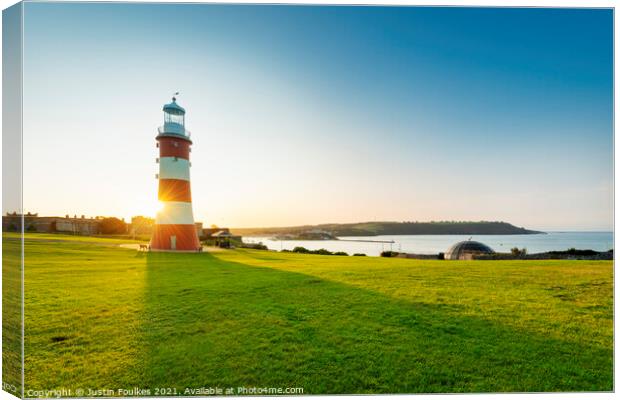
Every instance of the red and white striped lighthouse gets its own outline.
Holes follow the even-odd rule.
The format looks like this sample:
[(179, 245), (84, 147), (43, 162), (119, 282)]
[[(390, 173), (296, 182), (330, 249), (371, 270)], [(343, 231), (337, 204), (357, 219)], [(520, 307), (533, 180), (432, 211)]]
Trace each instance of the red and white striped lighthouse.
[(162, 204), (162, 208), (157, 214), (152, 238), (150, 244), (151, 250), (158, 251), (196, 251), (200, 249), (200, 244), (194, 223), (191, 198), (190, 181), (190, 165), (189, 158), (191, 145), (190, 132), (185, 129), (184, 119), (185, 115), (185, 109), (178, 105), (174, 96), (171, 103), (164, 105), (164, 125), (158, 128), (157, 143), (159, 150), (159, 171), (158, 178), (159, 182), (158, 199)]

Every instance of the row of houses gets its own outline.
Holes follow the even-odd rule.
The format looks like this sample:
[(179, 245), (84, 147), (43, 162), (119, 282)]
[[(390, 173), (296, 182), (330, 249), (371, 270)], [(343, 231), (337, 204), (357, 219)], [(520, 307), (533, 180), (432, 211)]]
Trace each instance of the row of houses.
[[(79, 216), (75, 215), (72, 217), (68, 215), (64, 217), (48, 216), (40, 216), (36, 213), (19, 214), (15, 212), (8, 213), (2, 217), (2, 232), (21, 231), (22, 220), (24, 231), (29, 232), (52, 233), (66, 233), (80, 235), (96, 235), (104, 233), (102, 230), (102, 225), (107, 217), (87, 217), (83, 215)], [(151, 235), (153, 230), (154, 223), (154, 219), (146, 217), (138, 216), (132, 218), (131, 223), (125, 223), (124, 219), (120, 219), (124, 225), (120, 234), (127, 234), (135, 236), (142, 235)], [(197, 222), (195, 225), (198, 237), (202, 240), (212, 238), (215, 240), (226, 240), (236, 239), (241, 240), (241, 237), (231, 234), (228, 228), (211, 227), (205, 229), (202, 222)]]
[(3, 232), (14, 231), (21, 231), (21, 225), (23, 220), (23, 227), (25, 231), (32, 232), (52, 233), (56, 232), (77, 234), (84, 235), (90, 235), (99, 234), (102, 217), (96, 217), (86, 218), (83, 214), (81, 217), (75, 216), (71, 217), (67, 215), (64, 217), (41, 217), (35, 213), (19, 214), (15, 213), (7, 213), (2, 219), (2, 228)]

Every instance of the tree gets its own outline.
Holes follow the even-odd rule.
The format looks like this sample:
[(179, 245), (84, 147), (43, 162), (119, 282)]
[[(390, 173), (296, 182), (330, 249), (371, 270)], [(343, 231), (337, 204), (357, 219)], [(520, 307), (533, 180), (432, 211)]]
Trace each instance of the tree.
[(102, 234), (123, 234), (127, 232), (127, 226), (125, 222), (119, 219), (114, 217), (106, 218), (101, 220), (100, 229)]
[(148, 234), (152, 233), (153, 228), (155, 220), (152, 218), (141, 216), (136, 216), (131, 218), (131, 225), (132, 231), (134, 235), (139, 234)]

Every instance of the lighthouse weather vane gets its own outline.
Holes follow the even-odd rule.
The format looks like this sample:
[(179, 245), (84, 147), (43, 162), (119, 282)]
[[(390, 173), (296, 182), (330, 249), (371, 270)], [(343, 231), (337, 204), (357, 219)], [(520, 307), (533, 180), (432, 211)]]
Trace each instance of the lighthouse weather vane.
[(173, 101), (176, 101), (176, 96), (177, 96), (181, 93), (178, 91), (174, 93), (173, 96)]

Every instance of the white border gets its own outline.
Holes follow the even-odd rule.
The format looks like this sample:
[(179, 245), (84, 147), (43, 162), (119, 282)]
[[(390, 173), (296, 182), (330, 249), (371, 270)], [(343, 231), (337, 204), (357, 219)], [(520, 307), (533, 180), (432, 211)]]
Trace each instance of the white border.
[[(552, 7), (571, 8), (575, 7), (590, 8), (615, 8), (618, 1), (606, 1), (594, 0), (588, 1), (566, 0), (543, 0), (539, 1), (529, 0), (516, 1), (512, 0), (495, 1), (489, 0), (468, 1), (464, 0), (439, 1), (425, 0), (412, 1), (400, 0), (374, 0), (370, 1), (342, 0), (335, 1), (325, 0), (314, 0), (310, 3), (296, 0), (290, 0), (285, 2), (270, 1), (271, 4), (355, 5), (362, 4), (366, 5), (433, 6), (515, 7)], [(514, 399), (527, 398), (564, 399), (610, 399), (616, 397), (614, 393), (542, 393), (530, 394), (518, 393), (516, 394), (475, 394), (453, 395), (374, 395), (373, 397), (380, 399), (386, 399), (396, 397), (422, 399), (448, 399), (461, 398), (466, 399), (473, 398)], [(615, 77), (618, 71), (618, 65), (616, 56), (619, 36), (614, 26), (614, 100), (617, 98), (617, 92), (615, 82)], [(168, 0), (159, 0), (143, 1), (139, 0), (134, 2), (157, 3), (210, 3), (208, 2)], [(302, 396), (306, 397), (320, 397), (324, 399), (351, 398), (360, 396), (343, 395), (337, 396), (328, 395), (326, 396)], [(618, 166), (614, 161), (614, 210), (619, 202), (615, 190), (615, 177), (618, 171)], [(11, 0), (0, 0), (2, 10), (18, 2)], [(615, 345), (615, 334), (618, 328), (618, 322), (615, 317), (618, 307), (614, 302), (614, 343)], [(0, 400), (16, 398), (6, 392), (0, 390)], [(243, 397), (247, 399), (273, 399), (282, 398), (282, 396), (275, 397), (261, 396), (259, 397)], [(614, 117), (614, 160), (618, 150), (615, 138), (616, 119)], [(243, 0), (245, 4), (259, 4), (267, 2), (258, 0)], [(614, 368), (614, 383), (618, 382), (620, 375), (617, 368)], [(617, 298), (618, 292), (614, 276), (614, 299)], [(234, 4), (239, 2), (228, 0), (221, 0), (216, 3), (229, 3)], [(614, 101), (614, 115), (618, 112), (618, 104)], [(617, 359), (618, 348), (614, 345), (614, 358)], [(614, 215), (614, 233), (618, 229)], [(616, 238), (614, 234), (614, 248), (618, 249)], [(64, 0), (68, 2), (79, 2), (79, 0)], [(2, 171), (0, 162), (0, 177)], [(120, 1), (106, 1), (111, 3)], [(0, 240), (0, 252), (2, 247)]]

